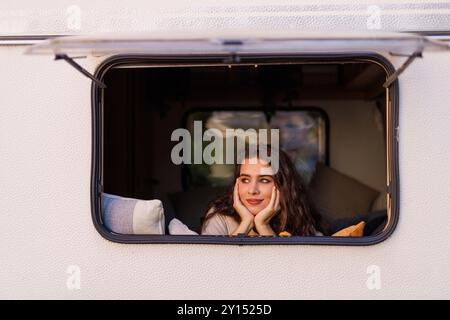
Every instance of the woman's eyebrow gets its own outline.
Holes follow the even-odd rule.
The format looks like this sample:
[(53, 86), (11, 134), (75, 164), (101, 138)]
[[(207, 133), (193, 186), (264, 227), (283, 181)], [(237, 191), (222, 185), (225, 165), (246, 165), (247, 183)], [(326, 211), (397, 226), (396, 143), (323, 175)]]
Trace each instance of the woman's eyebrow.
[[(268, 177), (273, 178), (273, 175), (258, 175), (258, 177)], [(247, 177), (251, 177), (251, 175), (243, 173), (239, 175), (239, 177), (243, 176)]]

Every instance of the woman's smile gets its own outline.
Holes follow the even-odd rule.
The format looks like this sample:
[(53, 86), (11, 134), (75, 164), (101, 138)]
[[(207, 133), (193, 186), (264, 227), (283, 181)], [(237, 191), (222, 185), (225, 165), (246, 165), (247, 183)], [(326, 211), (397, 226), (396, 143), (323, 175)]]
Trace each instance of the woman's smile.
[(245, 200), (247, 203), (253, 206), (256, 206), (260, 204), (264, 201), (264, 199), (250, 198), (249, 198)]

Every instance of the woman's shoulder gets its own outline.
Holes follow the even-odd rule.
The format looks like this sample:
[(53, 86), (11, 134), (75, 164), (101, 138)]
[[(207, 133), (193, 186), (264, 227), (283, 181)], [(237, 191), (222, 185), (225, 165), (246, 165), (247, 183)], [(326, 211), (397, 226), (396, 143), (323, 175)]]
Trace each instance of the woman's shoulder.
[(228, 232), (225, 218), (223, 214), (219, 213), (215, 213), (213, 209), (209, 210), (205, 217), (205, 221), (202, 226), (201, 234), (204, 235), (228, 235)]
[(201, 235), (230, 235), (232, 231), (238, 223), (230, 216), (220, 213), (216, 213), (215, 214), (213, 210), (209, 210), (205, 218), (207, 219), (203, 225)]

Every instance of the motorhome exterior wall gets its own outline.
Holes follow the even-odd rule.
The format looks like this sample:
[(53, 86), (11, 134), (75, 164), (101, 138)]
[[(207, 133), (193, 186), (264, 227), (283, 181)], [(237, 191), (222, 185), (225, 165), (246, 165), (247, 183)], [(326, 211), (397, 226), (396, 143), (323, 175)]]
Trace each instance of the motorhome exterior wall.
[[(449, 216), (450, 146), (447, 139), (450, 114), (448, 103), (450, 96), (447, 76), (450, 72), (450, 56), (445, 53), (431, 53), (414, 62), (400, 77), (400, 124), (399, 128), (400, 150), (400, 221), (392, 236), (380, 244), (366, 247), (318, 246), (242, 246), (184, 245), (127, 245), (110, 242), (100, 236), (92, 224), (90, 202), (91, 139), (91, 109), (90, 82), (65, 63), (55, 62), (47, 56), (23, 56), (23, 46), (1, 46), (0, 62), (2, 94), (0, 100), (2, 108), (0, 120), (1, 178), (0, 199), (3, 204), (0, 227), (1, 242), (0, 247), (0, 298), (147, 298), (260, 299), (283, 298), (450, 298), (450, 220)], [(367, 267), (377, 265), (381, 273), (381, 288), (372, 290), (367, 287)], [(80, 290), (69, 285), (71, 266), (80, 267)], [(100, 59), (87, 59), (88, 69), (93, 72)], [(217, 277), (217, 270), (226, 270), (223, 277)], [(251, 277), (253, 286), (246, 285)], [(399, 59), (393, 61), (397, 67)]]
[(94, 6), (90, 0), (79, 0), (74, 3), (51, 0), (42, 0), (38, 2), (31, 2), (27, 0), (8, 0), (0, 2), (0, 35), (55, 34), (80, 34), (106, 32), (132, 32), (162, 30), (168, 28), (174, 31), (187, 29), (198, 30), (245, 28), (252, 30), (264, 28), (271, 30), (291, 30), (329, 32), (331, 25), (334, 32), (378, 30), (383, 31), (445, 31), (450, 29), (450, 3), (445, 0), (362, 0), (358, 1), (336, 0), (229, 0), (226, 4), (212, 0), (188, 2), (182, 0), (158, 1), (132, 0), (125, 9), (120, 1), (98, 0)]
[[(110, 242), (100, 236), (92, 223), (90, 198), (91, 158), (91, 83), (67, 64), (47, 56), (23, 56), (24, 46), (5, 46), (0, 43), (0, 155), (0, 199), (2, 206), (0, 221), (0, 298), (61, 298), (244, 299), (356, 298), (361, 299), (400, 298), (450, 298), (450, 189), (450, 146), (448, 142), (450, 114), (449, 101), (450, 54), (446, 53), (430, 53), (415, 61), (400, 77), (399, 157), (400, 173), (400, 220), (392, 236), (380, 244), (364, 247), (320, 246), (224, 246), (202, 245), (127, 245)], [(48, 0), (33, 2), (23, 0), (0, 2), (0, 36), (158, 30), (245, 28), (249, 29), (270, 28), (329, 32), (331, 25), (334, 31), (367, 31), (368, 23), (380, 31), (446, 31), (450, 30), (449, 5), (447, 1), (364, 0), (352, 5), (345, 1), (302, 0), (298, 1), (232, 0), (225, 7), (214, 0), (205, 0), (194, 6), (181, 0), (166, 2), (133, 1), (128, 9), (123, 9), (122, 2), (98, 1), (78, 0), (78, 8)], [(380, 290), (367, 288), (370, 266), (378, 266), (380, 273)], [(104, 57), (86, 59), (81, 62), (92, 72)], [(376, 11), (367, 11), (372, 4), (381, 8), (380, 25), (370, 19)], [(79, 270), (79, 287), (71, 285), (73, 270)], [(397, 68), (404, 59), (388, 57)], [(224, 277), (218, 277), (218, 271), (224, 271)]]

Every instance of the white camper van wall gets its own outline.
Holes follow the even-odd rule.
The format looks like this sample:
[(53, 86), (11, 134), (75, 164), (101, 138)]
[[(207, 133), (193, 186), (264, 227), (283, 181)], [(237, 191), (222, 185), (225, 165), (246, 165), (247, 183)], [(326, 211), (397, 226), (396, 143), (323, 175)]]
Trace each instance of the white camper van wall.
[[(113, 1), (1, 0), (0, 5), (0, 201), (0, 299), (166, 299), (148, 310), (182, 318), (239, 318), (251, 314), (265, 318), (283, 318), (282, 310), (295, 318), (304, 313), (299, 299), (450, 299), (450, 141), (450, 79), (450, 4), (448, 0), (229, 0)], [(293, 310), (272, 300), (293, 299)], [(331, 315), (337, 308), (316, 308)], [(117, 313), (120, 308), (101, 308)], [(229, 304), (223, 300), (240, 300)]]

